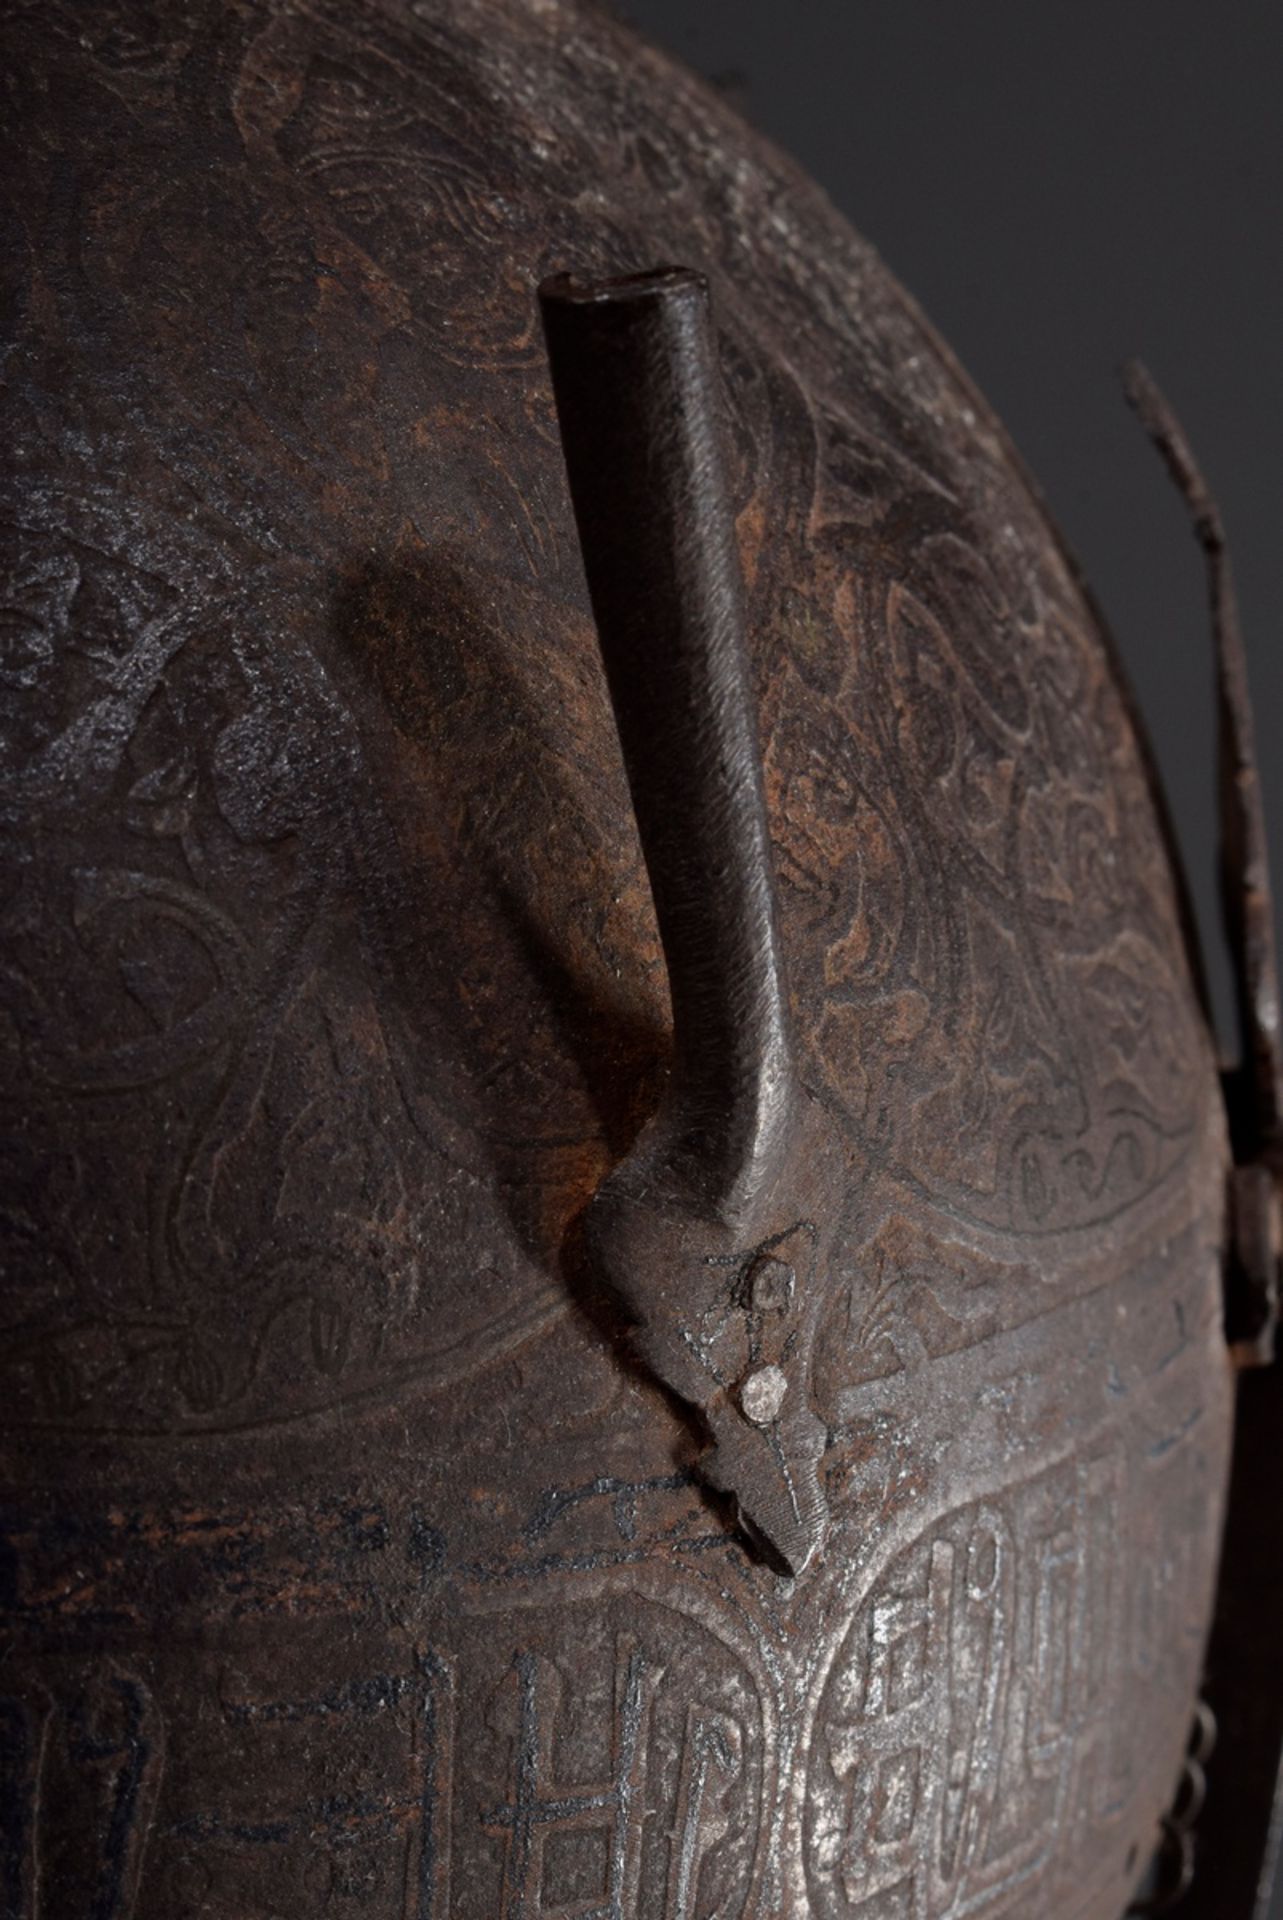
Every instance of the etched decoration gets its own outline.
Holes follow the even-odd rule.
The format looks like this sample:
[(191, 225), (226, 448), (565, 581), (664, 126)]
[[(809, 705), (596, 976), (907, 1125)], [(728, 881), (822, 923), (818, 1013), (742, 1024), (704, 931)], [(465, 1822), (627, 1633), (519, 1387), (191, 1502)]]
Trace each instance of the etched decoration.
[[(1222, 1099), (1144, 750), (1094, 612), (993, 416), (871, 250), (717, 99), (582, 0), (41, 0), (5, 9), (4, 473), (0, 475), (0, 1435), (0, 1905), (22, 1919), (634, 1920), (1117, 1920), (1138, 1887), (1181, 1768), (1212, 1597), (1232, 1419), (1221, 1293), (1229, 1155)], [(580, 290), (642, 279), (704, 305), (701, 445), (719, 450), (718, 547), (676, 537), (707, 516), (633, 517), (628, 554), (681, 553), (737, 603), (732, 707), (682, 736), (748, 836), (698, 866), (685, 970), (635, 769), (648, 724), (625, 725), (582, 531), (597, 490), (569, 468), (537, 289), (567, 273)], [(682, 652), (623, 570), (624, 634), (706, 666), (726, 636)], [(722, 1103), (717, 1046), (737, 1042), (736, 984), (765, 1041)], [(677, 871), (716, 809), (673, 814)], [(699, 956), (750, 957), (700, 1002)]]

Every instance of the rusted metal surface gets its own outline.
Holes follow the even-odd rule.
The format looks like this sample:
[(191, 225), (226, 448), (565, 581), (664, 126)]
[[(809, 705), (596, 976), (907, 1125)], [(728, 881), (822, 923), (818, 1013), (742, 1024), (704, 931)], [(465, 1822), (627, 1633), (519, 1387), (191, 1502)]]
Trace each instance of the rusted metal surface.
[(1218, 726), (1218, 784), (1223, 920), (1232, 963), (1238, 1021), (1237, 1057), (1223, 1077), (1234, 1164), (1231, 1187), (1227, 1327), (1241, 1362), (1266, 1365), (1273, 1361), (1279, 1304), (1279, 1274), (1283, 1219), (1283, 1054), (1280, 1043), (1280, 1001), (1269, 862), (1246, 663), (1227, 541), (1219, 509), (1176, 416), (1143, 365), (1132, 363), (1127, 370), (1127, 395), (1160, 452), (1188, 508), (1206, 558), (1215, 652)]
[[(1232, 1422), (1219, 1290), (1229, 1158), (1215, 1062), (1188, 972), (1171, 874), (1138, 742), (1093, 614), (993, 418), (882, 267), (807, 184), (687, 78), (589, 11), (554, 1), (46, 4), (7, 10), (7, 127), (3, 1031), (7, 1057), (3, 1900), (28, 1916), (277, 1915), (932, 1920), (969, 1913), (1116, 1920), (1140, 1883), (1182, 1770), (1211, 1600)], [(659, 927), (674, 874), (646, 815), (645, 703), (609, 695), (601, 665), (634, 629), (599, 597), (594, 630), (535, 294), (550, 272), (609, 279), (668, 258), (707, 277), (744, 623), (726, 737), (757, 745), (763, 784), (737, 782), (733, 927), (702, 910), (700, 939), (761, 962), (777, 1011), (740, 1031), (732, 983)], [(723, 1021), (737, 1099), (776, 1043), (825, 1142), (726, 1228), (719, 1268), (640, 1281), (607, 1218), (690, 1083), (729, 1058), (679, 1030), (685, 1005)], [(703, 1483), (707, 1444), (789, 1404), (813, 1421), (815, 1499), (782, 1573)], [(672, 1338), (717, 1272), (734, 1408), (667, 1391)], [(769, 1352), (745, 1401), (754, 1322), (799, 1305), (810, 1350)], [(663, 615), (679, 663), (702, 615), (681, 576)], [(706, 1164), (727, 1191), (744, 1138), (733, 1099)], [(765, 803), (776, 917), (752, 894)], [(670, 770), (701, 805), (699, 758)], [(650, 568), (654, 519), (625, 533)], [(593, 496), (570, 455), (581, 528)]]
[(1171, 407), (1143, 366), (1127, 369), (1128, 396), (1166, 462), (1192, 518), (1207, 564), (1216, 668), (1222, 892), (1226, 935), (1233, 966), (1238, 1017), (1236, 1059), (1222, 1074), (1233, 1156), (1226, 1253), (1226, 1330), (1241, 1366), (1271, 1370), (1239, 1383), (1234, 1455), (1216, 1615), (1207, 1664), (1207, 1687), (1224, 1735), (1217, 1789), (1205, 1810), (1201, 1767), (1195, 1795), (1179, 1795), (1169, 1827), (1164, 1890), (1191, 1920), (1268, 1920), (1283, 1834), (1283, 1687), (1279, 1680), (1279, 1621), (1283, 1614), (1283, 1534), (1280, 1530), (1277, 1463), (1283, 1451), (1283, 1375), (1277, 1364), (1283, 1165), (1283, 1065), (1279, 1035), (1279, 984), (1273, 933), (1273, 903), (1247, 671), (1225, 530), (1216, 501)]
[(633, 1346), (658, 1379), (698, 1410), (715, 1443), (699, 1466), (705, 1480), (734, 1499), (741, 1523), (788, 1574), (802, 1574), (823, 1543), (827, 1512), (816, 1474), (826, 1438), (811, 1398), (813, 1348), (831, 1278), (816, 1266), (819, 1227), (860, 1179), (827, 1114), (800, 1084), (779, 941), (769, 831), (744, 629), (743, 586), (719, 438), (715, 353), (703, 280), (675, 268), (585, 285), (562, 276), (541, 291), (558, 413), (590, 593), (665, 956), (672, 1009), (674, 1064), (660, 1107), (586, 1210), (585, 1237), (593, 1259), (637, 1327)]

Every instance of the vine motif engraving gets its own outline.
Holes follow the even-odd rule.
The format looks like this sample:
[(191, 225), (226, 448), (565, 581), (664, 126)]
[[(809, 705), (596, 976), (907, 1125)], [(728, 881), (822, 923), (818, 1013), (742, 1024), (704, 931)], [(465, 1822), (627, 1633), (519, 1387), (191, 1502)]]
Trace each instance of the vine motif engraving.
[[(1126, 1844), (1157, 1808), (1164, 1705), (1188, 1693), (1225, 1439), (1207, 1281), (1220, 1208), (1216, 1094), (1147, 776), (1094, 619), (994, 425), (868, 251), (701, 92), (551, 3), (240, 5), (197, 34), (198, 7), (18, 6), (4, 428), (15, 457), (0, 486), (0, 1039), (7, 1110), (0, 1422), (68, 1498), (21, 1525), (9, 1606), (31, 1670), (0, 1706), (4, 1899), (24, 1916), (64, 1860), (86, 1917), (349, 1909), (419, 1920), (638, 1911), (678, 1920), (814, 1910), (826, 1920), (925, 1920), (1121, 1904)], [(820, 1266), (809, 1386), (834, 1547), (790, 1587), (747, 1556), (695, 1494), (678, 1424), (572, 1299), (575, 1222), (663, 1095), (670, 1009), (565, 495), (532, 290), (557, 265), (607, 272), (640, 250), (705, 265), (712, 280), (782, 928), (808, 1093), (832, 1120), (851, 1172), (833, 1206), (806, 1197), (722, 1270), (694, 1344), (766, 1419), (797, 1341), (801, 1278)], [(1170, 1271), (1123, 1296), (1136, 1252), (1161, 1245)], [(1144, 1698), (1159, 1737), (1119, 1720), (1118, 1701)], [(1154, 1550), (1114, 1556), (1123, 1523)]]
[[(42, 305), (21, 282), (8, 421), (23, 456), (4, 513), (6, 689), (0, 806), (38, 853), (3, 900), (4, 1002), (30, 1150), (12, 1172), (16, 1232), (32, 1251), (3, 1398), (9, 1422), (121, 1432), (242, 1430), (467, 1371), (557, 1310), (548, 1274), (566, 1228), (662, 1077), (665, 1012), (649, 906), (592, 651), (531, 301), (550, 206), (576, 208), (560, 244), (588, 262), (621, 243), (568, 184), (591, 155), (660, 194), (681, 244), (725, 239), (691, 170), (705, 108), (668, 89), (662, 114), (634, 86), (635, 145), (585, 99), (552, 140), (501, 83), (484, 110), (466, 77), (482, 43), (425, 11), (392, 10), (371, 39), (335, 4), (286, 19), (256, 8), (201, 95), (227, 110), (207, 122), (179, 107), (192, 42), (104, 13), (89, 36), (55, 3), (19, 34), (19, 75), (75, 59), (110, 128), (144, 112), (193, 143), (191, 174), (120, 185), (129, 133), (86, 165), (85, 245)], [(871, 1181), (979, 1231), (1039, 1240), (1119, 1217), (1176, 1174), (1198, 1138), (1206, 1065), (1145, 777), (1086, 607), (1001, 447), (860, 247), (769, 170), (723, 183), (750, 255), (716, 275), (736, 511), (760, 653), (755, 665), (787, 956), (803, 1007), (807, 1081), (836, 1112)], [(480, 1275), (457, 1354), (438, 1343), (436, 1245)], [(792, 287), (771, 250), (785, 231), (814, 264), (807, 288)], [(879, 287), (895, 368), (849, 289)], [(441, 239), (426, 253), (401, 217), (410, 183)], [(67, 375), (52, 398), (30, 370), (56, 347)], [(485, 376), (484, 428), (449, 396)], [(536, 64), (548, 56), (537, 23), (504, 20)], [(47, 221), (30, 243), (56, 263), (72, 237)], [(199, 157), (214, 124), (232, 129), (214, 168)], [(302, 374), (314, 346), (330, 371), (321, 391)], [(203, 235), (220, 234), (217, 298)], [(156, 342), (141, 386), (136, 342)], [(38, 1276), (57, 1269), (61, 1312)]]

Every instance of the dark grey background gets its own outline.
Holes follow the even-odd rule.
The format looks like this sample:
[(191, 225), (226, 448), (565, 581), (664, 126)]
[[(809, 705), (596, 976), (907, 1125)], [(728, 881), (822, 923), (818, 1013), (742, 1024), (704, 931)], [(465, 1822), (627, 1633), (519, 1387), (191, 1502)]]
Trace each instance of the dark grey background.
[[(1214, 718), (1203, 566), (1177, 495), (1121, 397), (1116, 368), (1133, 352), (1145, 358), (1181, 416), (1224, 510), (1237, 566), (1275, 868), (1283, 877), (1283, 773), (1273, 754), (1283, 723), (1283, 7), (1275, 0), (806, 0), (617, 0), (617, 11), (727, 89), (752, 120), (807, 167), (918, 299), (1005, 420), (1085, 568), (1115, 633), (1155, 747), (1194, 895), (1222, 1037), (1230, 1038), (1228, 978), (1215, 891)], [(1271, 1904), (1271, 1920), (1283, 1920), (1283, 1876)]]
[(727, 89), (751, 120), (803, 163), (925, 308), (1011, 430), (1105, 607), (1155, 745), (1195, 897), (1223, 1034), (1229, 1002), (1215, 888), (1212, 681), (1202, 561), (1171, 483), (1123, 400), (1116, 369), (1133, 352), (1144, 357), (1176, 406), (1223, 507), (1238, 572), (1276, 870), (1283, 874), (1283, 776), (1271, 753), (1283, 715), (1283, 6), (1269, 0), (843, 0), (616, 0), (616, 11)]

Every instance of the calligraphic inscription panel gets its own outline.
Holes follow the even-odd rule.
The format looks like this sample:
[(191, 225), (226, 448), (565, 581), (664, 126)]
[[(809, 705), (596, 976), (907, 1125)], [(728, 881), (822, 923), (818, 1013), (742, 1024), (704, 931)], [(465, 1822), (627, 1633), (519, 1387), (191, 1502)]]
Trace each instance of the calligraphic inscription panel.
[[(1212, 1565), (1225, 1391), (1191, 1411), (1187, 1389), (1219, 1332), (1207, 1273), (1188, 1242), (1104, 1293), (934, 1363), (935, 1415), (908, 1428), (923, 1371), (910, 1368), (847, 1388), (833, 1406), (839, 1527), (822, 1564), (791, 1583), (734, 1544), (682, 1469), (574, 1478), (563, 1442), (545, 1437), (532, 1456), (545, 1490), (514, 1517), (510, 1460), (500, 1444), (468, 1455), (467, 1515), (450, 1517), (448, 1477), (416, 1499), (309, 1490), (306, 1502), (174, 1512), (114, 1506), (80, 1538), (32, 1509), (16, 1519), (9, 1631), (35, 1658), (6, 1696), (6, 1868), (19, 1914), (51, 1872), (68, 1875), (65, 1835), (78, 1833), (77, 1886), (114, 1888), (104, 1913), (193, 1912), (217, 1920), (288, 1911), (299, 1886), (330, 1910), (418, 1920), (551, 1916), (860, 1920), (1119, 1913), (1144, 1863), (1196, 1684)], [(105, 1665), (88, 1651), (107, 1636), (119, 1649)], [(1147, 1700), (1146, 1718), (1118, 1710), (1136, 1692)]]
[(28, 1431), (167, 1435), (265, 1428), (422, 1381), (464, 1379), (498, 1347), (515, 1350), (562, 1308), (565, 1234), (658, 1097), (669, 1044), (663, 968), (578, 556), (533, 290), (552, 265), (588, 274), (685, 259), (710, 277), (782, 922), (805, 1073), (867, 1174), (971, 1227), (1032, 1240), (1110, 1226), (1208, 1152), (1215, 1072), (1186, 963), (1171, 872), (1133, 725), (1093, 615), (997, 424), (876, 259), (809, 186), (688, 78), (570, 3), (214, 5), (48, 5), (9, 9), (12, 338), (3, 418), (14, 457), (0, 481), (0, 585), (7, 641), (0, 715), (0, 816), (8, 825), (0, 1001), (12, 1102), (0, 1420)]
[[(0, 1321), (0, 1911), (19, 1920), (964, 1920), (1119, 1920), (1179, 1773), (1210, 1604), (1231, 1419), (1218, 1287), (1227, 1157), (1217, 1080), (1144, 751), (1097, 618), (998, 423), (872, 251), (714, 96), (577, 0), (21, 0), (5, 9), (3, 473), (0, 477), (0, 1024), (5, 1282)], [(639, 271), (667, 259), (709, 283), (787, 972), (804, 1081), (850, 1173), (833, 1204), (781, 1219), (771, 1301), (749, 1284), (762, 1248), (733, 1248), (697, 1345), (750, 1352), (758, 1313), (804, 1309), (828, 1541), (792, 1584), (756, 1555), (691, 1470), (705, 1438), (635, 1367), (626, 1328), (585, 1269), (577, 1223), (662, 1096), (672, 1039), (664, 969), (578, 551), (534, 291), (546, 273)]]

